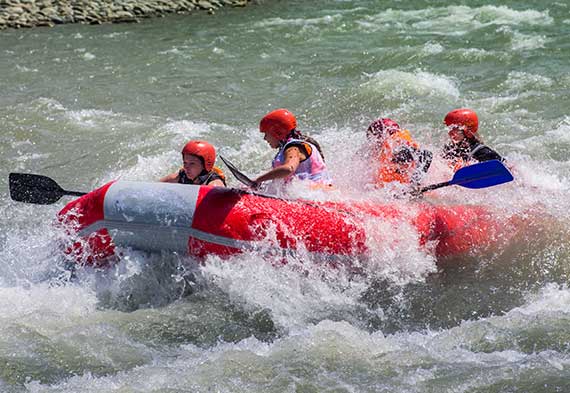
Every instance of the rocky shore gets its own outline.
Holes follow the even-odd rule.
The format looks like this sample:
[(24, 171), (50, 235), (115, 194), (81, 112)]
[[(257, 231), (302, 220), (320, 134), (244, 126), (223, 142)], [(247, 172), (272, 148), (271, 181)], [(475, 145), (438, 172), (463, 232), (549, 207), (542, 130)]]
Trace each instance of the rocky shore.
[(8, 28), (26, 28), (38, 26), (54, 26), (55, 24), (72, 23), (97, 24), (106, 23), (127, 23), (137, 22), (144, 18), (160, 16), (173, 13), (184, 14), (197, 10), (204, 10), (211, 13), (224, 6), (242, 7), (252, 0), (0, 0), (0, 30)]

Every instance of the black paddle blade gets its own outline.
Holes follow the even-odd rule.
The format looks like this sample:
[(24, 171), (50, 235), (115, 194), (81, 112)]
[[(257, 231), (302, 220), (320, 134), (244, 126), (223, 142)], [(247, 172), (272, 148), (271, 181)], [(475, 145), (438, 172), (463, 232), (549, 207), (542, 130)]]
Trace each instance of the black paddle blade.
[(220, 155), (219, 156), (219, 157), (224, 163), (232, 173), (237, 180), (249, 187), (253, 187), (256, 183), (248, 177), (237, 169), (233, 164), (226, 159)]
[(37, 204), (51, 204), (59, 200), (66, 193), (55, 181), (48, 177), (40, 175), (19, 173), (9, 173), (9, 185), (10, 195), (13, 200), (21, 202)]

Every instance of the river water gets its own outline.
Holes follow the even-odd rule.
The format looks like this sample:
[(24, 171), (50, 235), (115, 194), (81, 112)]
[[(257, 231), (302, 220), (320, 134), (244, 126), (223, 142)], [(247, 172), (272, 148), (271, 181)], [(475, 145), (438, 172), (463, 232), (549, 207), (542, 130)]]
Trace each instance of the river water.
[[(567, 2), (511, 1), (422, 1), (270, 0), (241, 9), (149, 20), (139, 24), (90, 26), (74, 25), (0, 32), (0, 392), (570, 392), (570, 157), (570, 6)], [(377, 116), (391, 116), (410, 130), (421, 144), (436, 152), (446, 140), (442, 120), (448, 110), (464, 106), (478, 111), (483, 139), (506, 157), (517, 179), (512, 183), (482, 190), (443, 188), (429, 197), (435, 203), (470, 203), (493, 207), (499, 215), (519, 220), (511, 240), (490, 251), (451, 260), (443, 270), (432, 256), (405, 244), (415, 235), (403, 226), (395, 235), (405, 245), (396, 251), (377, 244), (373, 270), (361, 277), (311, 264), (311, 256), (295, 255), (287, 266), (275, 266), (259, 255), (248, 254), (226, 260), (210, 256), (201, 268), (190, 258), (169, 253), (150, 255), (126, 249), (118, 265), (103, 271), (80, 269), (72, 276), (57, 245), (61, 235), (51, 224), (65, 200), (49, 206), (26, 205), (9, 200), (7, 178), (9, 171), (49, 175), (67, 190), (87, 191), (112, 179), (152, 180), (177, 169), (180, 148), (189, 138), (206, 138), (247, 174), (255, 175), (267, 168), (274, 153), (258, 134), (258, 120), (272, 108), (287, 107), (298, 116), (300, 129), (320, 140), (339, 191), (330, 198), (367, 200), (389, 197), (365, 188), (367, 165), (360, 158), (366, 125)], [(426, 182), (444, 181), (450, 175), (436, 159)]]

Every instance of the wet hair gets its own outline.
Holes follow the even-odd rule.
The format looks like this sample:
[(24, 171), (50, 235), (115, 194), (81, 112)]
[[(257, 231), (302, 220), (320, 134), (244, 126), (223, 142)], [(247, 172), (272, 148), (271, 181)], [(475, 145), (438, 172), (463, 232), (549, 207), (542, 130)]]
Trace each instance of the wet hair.
[(297, 139), (301, 139), (308, 142), (312, 144), (316, 147), (320, 154), (323, 160), (324, 161), (325, 161), (325, 157), (323, 153), (322, 149), (320, 145), (314, 138), (304, 135), (299, 131), (297, 129), (293, 129), (290, 133), (290, 137)]

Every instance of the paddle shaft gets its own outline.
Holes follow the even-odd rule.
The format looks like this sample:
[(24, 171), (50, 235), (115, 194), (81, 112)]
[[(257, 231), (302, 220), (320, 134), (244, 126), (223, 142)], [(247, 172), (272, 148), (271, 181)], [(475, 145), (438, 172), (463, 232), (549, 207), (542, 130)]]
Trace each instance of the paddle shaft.
[(420, 193), (422, 193), (433, 190), (448, 186), (454, 184), (450, 181), (447, 181), (445, 182), (434, 184), (424, 187), (420, 189)]
[(73, 196), (82, 196), (87, 194), (87, 192), (71, 191), (66, 190), (62, 190), (62, 191), (64, 195)]

